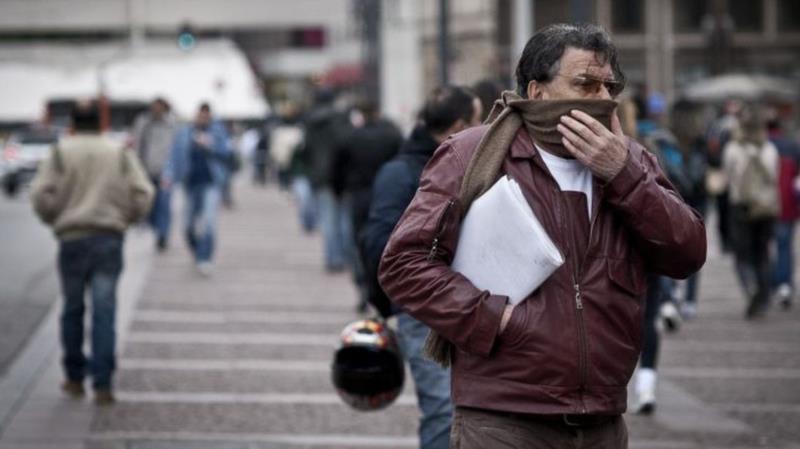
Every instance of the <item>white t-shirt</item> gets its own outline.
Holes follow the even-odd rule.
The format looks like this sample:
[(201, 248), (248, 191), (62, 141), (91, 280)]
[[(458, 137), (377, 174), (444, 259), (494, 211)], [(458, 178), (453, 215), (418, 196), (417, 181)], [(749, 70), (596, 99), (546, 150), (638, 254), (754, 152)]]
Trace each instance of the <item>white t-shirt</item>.
[(587, 212), (591, 218), (593, 183), (592, 184), (593, 177), (591, 171), (584, 165), (576, 159), (567, 159), (556, 156), (544, 150), (537, 146), (542, 159), (562, 191), (568, 191), (581, 192), (585, 194), (587, 198)]

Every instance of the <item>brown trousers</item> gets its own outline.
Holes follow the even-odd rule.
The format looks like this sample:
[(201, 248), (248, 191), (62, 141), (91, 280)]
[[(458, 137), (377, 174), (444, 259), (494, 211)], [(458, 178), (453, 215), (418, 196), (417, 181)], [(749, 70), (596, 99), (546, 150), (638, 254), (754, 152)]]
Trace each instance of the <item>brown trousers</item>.
[(627, 427), (622, 416), (614, 416), (576, 426), (568, 424), (560, 417), (538, 417), (531, 415), (514, 414), (460, 407), (456, 407), (451, 430), (450, 449), (628, 449)]

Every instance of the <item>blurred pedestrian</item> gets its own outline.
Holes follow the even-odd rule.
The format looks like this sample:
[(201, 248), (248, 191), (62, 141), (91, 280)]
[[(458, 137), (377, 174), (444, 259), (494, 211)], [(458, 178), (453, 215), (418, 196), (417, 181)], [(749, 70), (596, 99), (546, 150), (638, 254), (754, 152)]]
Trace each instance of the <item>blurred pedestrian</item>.
[(748, 301), (745, 317), (751, 319), (762, 317), (767, 310), (770, 288), (770, 275), (769, 246), (774, 234), (774, 224), (779, 212), (777, 176), (779, 155), (776, 148), (767, 138), (766, 122), (762, 111), (752, 104), (741, 109), (739, 116), (739, 130), (723, 149), (723, 168), (729, 181), (730, 213), (730, 240), (736, 259), (736, 271)]
[(151, 104), (149, 110), (138, 116), (134, 123), (132, 131), (133, 145), (148, 174), (156, 191), (154, 203), (149, 218), (149, 222), (156, 234), (156, 247), (159, 252), (164, 251), (167, 247), (170, 233), (171, 215), (171, 191), (161, 178), (171, 151), (178, 125), (175, 116), (171, 113), (169, 104), (164, 98), (156, 98)]
[(664, 277), (655, 274), (647, 273), (647, 292), (645, 296), (643, 330), (643, 343), (634, 385), (635, 400), (634, 405), (634, 412), (643, 415), (650, 415), (656, 410), (656, 404), (657, 369), (660, 352), (660, 337), (658, 324), (662, 304), (670, 300), (669, 296), (671, 283), (664, 281)]
[(226, 137), (226, 145), (228, 148), (226, 163), (222, 187), (222, 205), (227, 209), (232, 209), (234, 206), (233, 181), (235, 176), (240, 170), (242, 166), (242, 162), (238, 147), (234, 142), (233, 136), (237, 135), (235, 127), (231, 127), (231, 133), (227, 126), (221, 122), (219, 122)]
[[(517, 70), (517, 93), (503, 93), (504, 109), (486, 120), (492, 124), (466, 130), (443, 142), (422, 173), (419, 188), (388, 241), (379, 268), (380, 285), (395, 304), (431, 328), (430, 353), (440, 361), (452, 364), (452, 399), (455, 405), (451, 444), (462, 449), (497, 447), (520, 448), (558, 447), (627, 448), (627, 431), (622, 415), (627, 405), (627, 385), (641, 349), (642, 299), (646, 288), (645, 271), (682, 279), (700, 268), (705, 260), (706, 244), (703, 220), (683, 202), (665, 178), (654, 156), (623, 135), (613, 100), (625, 84), (617, 52), (606, 31), (595, 25), (553, 24), (540, 29), (525, 45)], [(516, 180), (526, 201), (565, 259), (564, 265), (515, 306), (508, 297), (476, 288), (467, 278), (451, 269), (462, 217), (474, 200), (505, 174)]]
[[(364, 227), (369, 210), (373, 182), (378, 171), (383, 164), (397, 154), (403, 139), (400, 131), (394, 123), (381, 117), (377, 104), (371, 100), (366, 100), (357, 106), (364, 121), (362, 126), (353, 129), (336, 150), (333, 166), (332, 184), (340, 191), (343, 207), (349, 218), (351, 231), (346, 246), (351, 247), (355, 244), (356, 237)], [(354, 280), (358, 289), (357, 311), (366, 312), (368, 307), (366, 286), (362, 259), (355, 250), (351, 261)]]
[(166, 169), (163, 176), (168, 186), (179, 183), (183, 184), (186, 195), (185, 234), (187, 242), (193, 254), (197, 269), (202, 276), (210, 276), (212, 268), (211, 262), (215, 246), (215, 232), (219, 206), (231, 155), (227, 134), (223, 125), (212, 118), (210, 106), (204, 102), (199, 108), (194, 122), (185, 126), (178, 134)]
[(268, 130), (270, 123), (275, 118), (268, 116), (264, 121), (260, 121), (252, 125), (242, 132), (237, 142), (238, 153), (241, 158), (252, 163), (253, 177), (252, 181), (256, 185), (265, 186), (267, 181), (267, 168), (269, 157), (268, 141), (264, 137)]
[(496, 100), (500, 99), (503, 87), (500, 83), (492, 79), (488, 78), (479, 81), (473, 85), (471, 89), (480, 100), (482, 108), (482, 113), (480, 118), (480, 122), (483, 123), (488, 116)]
[[(644, 137), (645, 144), (656, 154), (667, 177), (687, 204), (704, 216), (707, 202), (706, 198), (707, 148), (695, 106), (687, 102), (676, 102), (672, 109), (669, 128), (661, 126), (657, 117), (652, 120), (655, 125)], [(678, 291), (678, 286), (674, 280), (664, 279), (661, 284), (666, 289), (665, 294), (667, 301), (662, 304), (661, 314), (665, 318), (668, 330), (674, 330), (680, 323), (681, 318), (693, 319), (697, 312), (697, 293), (700, 271), (691, 275), (685, 284), (685, 293), (681, 295)], [(680, 304), (680, 316), (677, 308)]]
[(793, 238), (795, 223), (800, 215), (798, 184), (800, 172), (800, 145), (785, 136), (780, 123), (776, 118), (768, 123), (769, 138), (778, 151), (779, 158), (778, 181), (778, 188), (780, 204), (780, 210), (775, 228), (776, 258), (773, 281), (778, 301), (787, 310), (793, 302), (794, 292), (793, 275), (794, 271), (793, 254), (794, 249)]
[(738, 131), (738, 114), (742, 106), (740, 101), (732, 99), (725, 103), (719, 117), (711, 123), (707, 131), (708, 161), (707, 188), (709, 195), (713, 198), (717, 213), (717, 224), (722, 252), (729, 252), (732, 248), (730, 227), (731, 219), (729, 215), (730, 203), (728, 187), (730, 183), (725, 178), (725, 171), (723, 167), (723, 151), (726, 145)]
[[(64, 303), (61, 319), (61, 343), (64, 354), (63, 363), (66, 379), (61, 388), (72, 397), (84, 396), (83, 383), (88, 371), (95, 394), (95, 402), (102, 405), (113, 403), (112, 377), (115, 367), (115, 332), (116, 286), (123, 267), (123, 235), (128, 225), (145, 217), (150, 209), (155, 190), (135, 154), (124, 150), (114, 142), (100, 135), (100, 118), (96, 106), (80, 105), (72, 113), (74, 135), (66, 137), (57, 143), (38, 171), (32, 187), (32, 200), (34, 208), (41, 220), (52, 227), (59, 242), (58, 265)], [(88, 362), (83, 352), (85, 303), (86, 288), (91, 292), (91, 356)]]
[(307, 171), (291, 169), (296, 152), (303, 147), (303, 130), (301, 126), (301, 112), (299, 108), (294, 102), (286, 101), (280, 105), (276, 120), (269, 129), (268, 137), (269, 159), (274, 165), (277, 173), (278, 183), (281, 188), (289, 188), (293, 178), (304, 176), (303, 183), (308, 184)]
[[(706, 182), (709, 165), (708, 160), (708, 146), (705, 134), (703, 129), (702, 112), (697, 106), (687, 102), (678, 102), (672, 107), (671, 120), (671, 128), (675, 136), (680, 152), (680, 170), (675, 175), (681, 179), (677, 182), (670, 178), (687, 204), (693, 208), (705, 218), (708, 207), (708, 195)], [(680, 303), (681, 316), (685, 319), (693, 319), (697, 313), (698, 295), (701, 270), (689, 277), (685, 282), (685, 288)]]
[(360, 252), (363, 258), (370, 302), (384, 318), (396, 314), (398, 323), (397, 336), (404, 357), (408, 363), (415, 383), (419, 409), (422, 413), (419, 430), (420, 449), (448, 449), (452, 414), (452, 404), (450, 400), (450, 370), (438, 365), (423, 355), (423, 348), (429, 329), (426, 325), (398, 309), (385, 294), (378, 283), (377, 274), (381, 255), (392, 231), (415, 194), (423, 168), (433, 155), (435, 149), (450, 136), (470, 127), (480, 124), (481, 105), (478, 99), (463, 87), (445, 86), (437, 89), (429, 96), (420, 115), (420, 120), (402, 146), (398, 155), (381, 167), (374, 182), (367, 220), (359, 239)]
[(336, 149), (341, 143), (344, 136), (348, 135), (352, 126), (349, 120), (349, 115), (335, 106), (336, 94), (328, 89), (322, 89), (316, 93), (315, 103), (308, 115), (305, 125), (305, 153), (307, 157), (307, 170), (317, 209), (319, 223), (323, 237), (324, 265), (327, 272), (337, 272), (347, 269), (352, 256), (352, 248), (347, 247), (350, 233), (348, 216), (335, 192), (332, 182), (334, 157)]

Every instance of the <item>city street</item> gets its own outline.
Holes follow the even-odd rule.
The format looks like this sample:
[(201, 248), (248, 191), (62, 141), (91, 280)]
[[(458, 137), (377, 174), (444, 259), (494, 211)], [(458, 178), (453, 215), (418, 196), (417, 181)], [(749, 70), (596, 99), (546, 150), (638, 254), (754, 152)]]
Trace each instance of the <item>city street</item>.
[(0, 341), (0, 376), (4, 373), (10, 363), (56, 299), (59, 287), (55, 269), (56, 242), (51, 232), (39, 222), (32, 211), (26, 194), (11, 198), (4, 195), (0, 199), (0, 246), (2, 253), (0, 265), (0, 327), (2, 334)]
[[(236, 187), (236, 208), (222, 211), (216, 264), (211, 278), (202, 278), (195, 270), (177, 228), (167, 253), (155, 254), (149, 232), (134, 228), (126, 240), (126, 272), (119, 289), (119, 363), (116, 381), (118, 404), (97, 409), (90, 400), (74, 401), (63, 398), (59, 391), (60, 374), (56, 327), (58, 307), (47, 308), (57, 293), (54, 274), (55, 244), (22, 201), (0, 205), (3, 253), (1, 326), (15, 341), (31, 337), (0, 380), (0, 449), (151, 449), (416, 448), (417, 408), (410, 382), (397, 402), (385, 411), (360, 413), (344, 406), (332, 388), (329, 367), (340, 329), (357, 317), (355, 291), (348, 274), (327, 275), (323, 269), (319, 235), (302, 233), (289, 195), (272, 186), (259, 190), (243, 180)], [(658, 409), (653, 417), (626, 416), (633, 449), (742, 449), (747, 448), (800, 449), (800, 311), (773, 308), (762, 322), (744, 322), (744, 301), (733, 275), (731, 258), (720, 255), (711, 236), (709, 256), (700, 284), (699, 317), (663, 340)], [(27, 322), (46, 315), (39, 327), (22, 321), (23, 307), (38, 307)], [(182, 212), (177, 201), (173, 208), (178, 226)], [(4, 336), (0, 356), (10, 353)], [(7, 332), (14, 325), (28, 330)]]

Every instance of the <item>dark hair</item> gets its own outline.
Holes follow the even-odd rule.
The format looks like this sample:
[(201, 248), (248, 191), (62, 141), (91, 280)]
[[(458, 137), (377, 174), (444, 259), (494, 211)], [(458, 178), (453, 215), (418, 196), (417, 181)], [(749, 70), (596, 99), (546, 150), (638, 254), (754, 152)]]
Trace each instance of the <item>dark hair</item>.
[(450, 129), (460, 118), (469, 122), (475, 112), (473, 102), (475, 98), (474, 94), (464, 87), (447, 85), (436, 88), (428, 97), (419, 115), (426, 129), (432, 133), (440, 133)]
[(154, 105), (155, 104), (159, 104), (163, 107), (165, 111), (169, 112), (171, 108), (170, 104), (169, 103), (165, 98), (161, 97), (158, 97), (153, 100)]
[(209, 113), (211, 112), (211, 108), (209, 104), (210, 103), (204, 102), (200, 105), (199, 110), (199, 111)]
[(378, 103), (372, 98), (363, 98), (357, 103), (357, 108), (364, 116), (366, 120), (370, 120), (374, 119), (378, 117), (380, 113), (380, 109)]
[(489, 79), (484, 79), (473, 85), (472, 89), (481, 101), (482, 107), (482, 114), (481, 121), (484, 121), (491, 111), (492, 108), (495, 101), (500, 98), (503, 88), (499, 82)]
[(516, 69), (517, 89), (519, 95), (526, 98), (528, 84), (532, 81), (542, 82), (546, 83), (552, 80), (558, 72), (560, 60), (566, 48), (570, 47), (595, 52), (602, 62), (608, 62), (615, 76), (616, 80), (624, 84), (626, 78), (619, 65), (617, 49), (613, 44), (608, 33), (601, 26), (590, 24), (566, 24), (562, 23), (549, 25), (541, 29), (532, 36), (525, 46)]
[(95, 132), (100, 131), (100, 117), (99, 110), (95, 102), (81, 102), (76, 105), (72, 111), (71, 116), (73, 130), (78, 131), (82, 131)]

